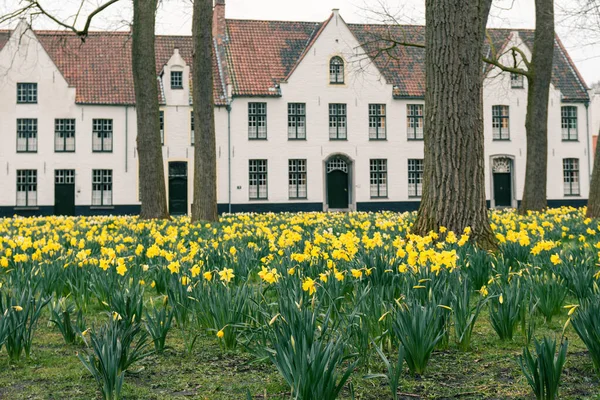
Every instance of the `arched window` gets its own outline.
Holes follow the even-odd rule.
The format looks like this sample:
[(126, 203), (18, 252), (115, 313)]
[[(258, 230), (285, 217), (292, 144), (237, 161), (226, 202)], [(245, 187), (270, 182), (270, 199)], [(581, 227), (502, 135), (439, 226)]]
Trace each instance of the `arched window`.
[(342, 58), (338, 56), (336, 56), (330, 59), (330, 84), (344, 84), (344, 62)]

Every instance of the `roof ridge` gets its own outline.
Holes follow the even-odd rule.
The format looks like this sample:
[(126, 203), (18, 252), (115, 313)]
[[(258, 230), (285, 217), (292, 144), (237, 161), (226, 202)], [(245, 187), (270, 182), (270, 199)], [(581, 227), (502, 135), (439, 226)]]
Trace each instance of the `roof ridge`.
[[(227, 18), (224, 20), (229, 21), (247, 22), (251, 22), (282, 23), (292, 23), (313, 24), (319, 24), (323, 23), (323, 21), (319, 22), (320, 21), (304, 21), (282, 20), (277, 20), (259, 19), (255, 19), (235, 18)], [(329, 19), (328, 17), (325, 21)]]

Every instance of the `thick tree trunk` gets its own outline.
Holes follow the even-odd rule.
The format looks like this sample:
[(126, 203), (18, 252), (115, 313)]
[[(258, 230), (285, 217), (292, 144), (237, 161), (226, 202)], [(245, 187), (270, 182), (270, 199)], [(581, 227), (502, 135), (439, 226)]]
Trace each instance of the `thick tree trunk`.
[(213, 52), (212, 25), (213, 0), (194, 0), (193, 15), (193, 99), (195, 126), (194, 175), (194, 186), (192, 214), (192, 221), (217, 221), (217, 190), (216, 181), (217, 177), (216, 154), (216, 145), (214, 119), (213, 78), (212, 57)]
[(549, 92), (552, 74), (555, 36), (554, 23), (554, 0), (535, 0), (536, 12), (536, 24), (534, 45), (528, 79), (528, 97), (526, 123), (527, 147), (527, 155), (524, 191), (519, 212), (524, 215), (529, 211), (541, 211), (547, 207), (546, 191), (547, 187), (548, 131), (548, 114)]
[[(594, 158), (594, 162), (592, 176), (590, 184), (590, 189), (588, 201), (587, 208), (586, 216), (590, 218), (600, 218), (600, 143), (598, 143), (595, 151)], [(587, 178), (584, 174), (583, 179)]]
[(133, 0), (134, 10), (132, 33), (132, 63), (136, 104), (137, 126), (137, 148), (139, 160), (139, 177), (141, 204), (140, 219), (164, 219), (169, 218), (167, 207), (164, 171), (159, 125), (158, 87), (157, 80), (155, 54), (155, 16), (157, 4), (157, 0)]
[(460, 234), (467, 226), (472, 229), (471, 237), (483, 248), (496, 248), (496, 241), (489, 224), (485, 194), (484, 145), (482, 107), (482, 70), (481, 55), (483, 40), (481, 27), (483, 2), (458, 0), (426, 0), (426, 67), (424, 184), (421, 204), (413, 230), (416, 234), (424, 235), (443, 226)]

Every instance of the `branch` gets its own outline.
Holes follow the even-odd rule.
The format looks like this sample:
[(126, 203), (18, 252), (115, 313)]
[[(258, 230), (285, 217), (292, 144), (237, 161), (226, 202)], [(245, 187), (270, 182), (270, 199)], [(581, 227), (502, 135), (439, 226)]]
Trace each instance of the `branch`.
[[(531, 63), (527, 58), (526, 54), (519, 48), (515, 46), (511, 47), (505, 52), (499, 55), (495, 55), (495, 49), (491, 38), (488, 33), (488, 38), (490, 45), (492, 57), (482, 57), (482, 61), (490, 65), (497, 67), (503, 71), (525, 76), (530, 78)], [(415, 43), (397, 40), (391, 37), (380, 37), (370, 41), (362, 43), (362, 45), (367, 45), (376, 43), (380, 43), (383, 41), (389, 43), (387, 46), (378, 48), (374, 51), (374, 57), (376, 57), (383, 52), (391, 58), (394, 58), (394, 54), (390, 51), (399, 46), (419, 48), (425, 49), (426, 45), (419, 43)], [(512, 67), (502, 64), (499, 60), (499, 58), (510, 51), (513, 54), (514, 66)], [(520, 56), (527, 69), (519, 68), (518, 69), (517, 54)]]
[(76, 23), (83, 5), (83, 1), (78, 11), (72, 25), (71, 25), (62, 21), (58, 18), (46, 11), (39, 2), (38, 0), (27, 0), (28, 5), (0, 19), (0, 22), (9, 21), (7, 20), (12, 19), (28, 11), (36, 9), (38, 11), (32, 14), (40, 14), (45, 16), (60, 26), (74, 32), (83, 42), (88, 35), (90, 26), (93, 18), (108, 7), (118, 2), (120, 0), (109, 0), (105, 3), (101, 5), (89, 14), (87, 18), (83, 29), (81, 31), (75, 27), (75, 23)]

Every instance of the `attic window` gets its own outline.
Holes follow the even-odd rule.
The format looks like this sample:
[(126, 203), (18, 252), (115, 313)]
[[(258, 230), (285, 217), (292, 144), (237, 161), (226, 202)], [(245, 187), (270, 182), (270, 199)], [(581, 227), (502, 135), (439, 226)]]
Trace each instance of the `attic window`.
[(17, 83), (17, 103), (37, 103), (37, 83)]
[(344, 84), (344, 62), (341, 57), (337, 56), (330, 59), (330, 84)]
[(523, 75), (514, 73), (512, 73), (510, 74), (511, 78), (511, 88), (523, 88), (524, 86), (524, 82)]
[(171, 71), (171, 77), (170, 75), (171, 81), (171, 89), (183, 89), (183, 72), (181, 71)]

